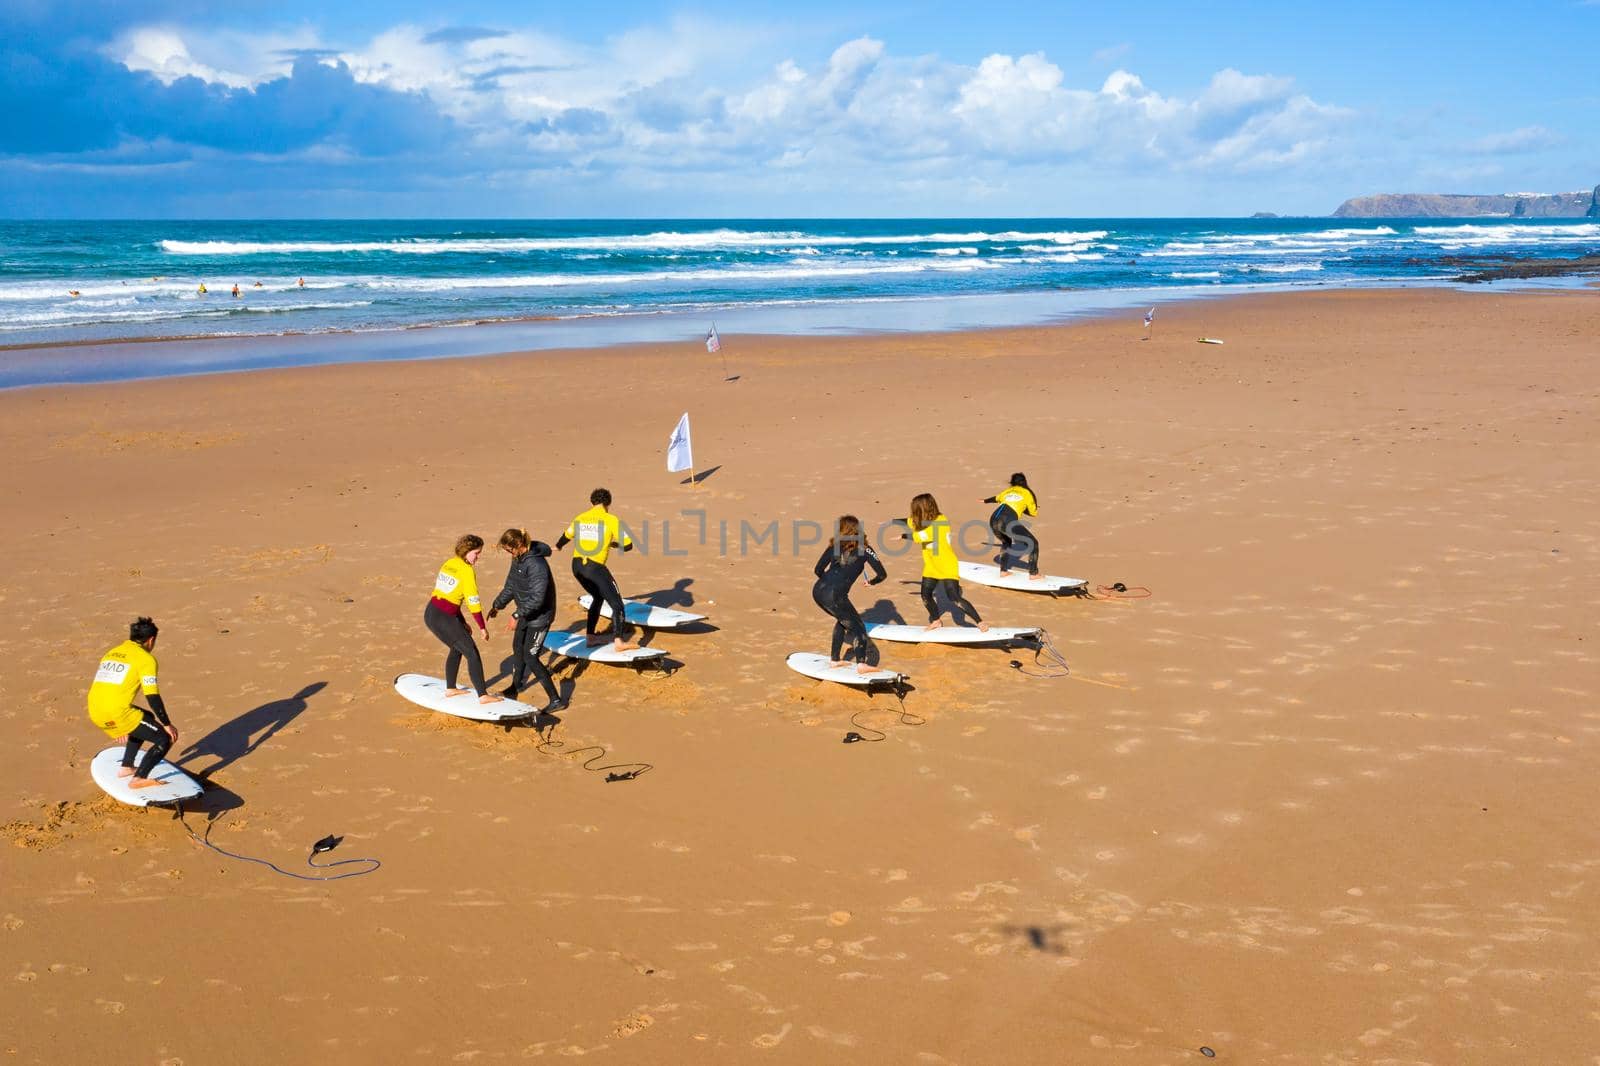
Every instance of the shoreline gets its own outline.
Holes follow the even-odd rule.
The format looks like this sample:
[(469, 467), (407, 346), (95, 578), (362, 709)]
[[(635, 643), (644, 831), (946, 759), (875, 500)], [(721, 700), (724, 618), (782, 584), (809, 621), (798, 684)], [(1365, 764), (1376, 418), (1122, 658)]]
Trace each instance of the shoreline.
[[(1188, 305), (1301, 294), (1442, 291), (1500, 294), (1520, 292), (1583, 293), (1596, 285), (1586, 275), (1531, 274), (1518, 277), (1334, 284), (1314, 282), (1148, 289), (1085, 289), (1022, 293), (880, 298), (741, 306), (713, 315), (663, 310), (620, 315), (534, 316), (420, 324), (366, 330), (344, 329), (230, 336), (192, 335), (67, 341), (0, 346), (0, 391), (344, 364), (408, 362), (539, 352), (565, 352), (704, 342), (704, 323), (715, 321), (722, 336), (741, 344), (760, 337), (819, 337), (983, 333), (999, 330), (1045, 328), (1110, 318), (1121, 312), (1153, 305), (1165, 313)], [(678, 325), (685, 327), (675, 337), (662, 336)], [(909, 321), (920, 311), (923, 321)]]

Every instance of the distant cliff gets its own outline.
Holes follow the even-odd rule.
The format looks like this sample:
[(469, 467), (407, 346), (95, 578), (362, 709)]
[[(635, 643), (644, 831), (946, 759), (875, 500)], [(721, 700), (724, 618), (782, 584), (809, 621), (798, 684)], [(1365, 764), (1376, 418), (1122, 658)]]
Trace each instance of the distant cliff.
[(1551, 194), (1460, 195), (1454, 194), (1381, 194), (1358, 197), (1345, 201), (1334, 213), (1334, 217), (1441, 217), (1566, 218), (1579, 217), (1600, 218), (1600, 185), (1592, 191)]

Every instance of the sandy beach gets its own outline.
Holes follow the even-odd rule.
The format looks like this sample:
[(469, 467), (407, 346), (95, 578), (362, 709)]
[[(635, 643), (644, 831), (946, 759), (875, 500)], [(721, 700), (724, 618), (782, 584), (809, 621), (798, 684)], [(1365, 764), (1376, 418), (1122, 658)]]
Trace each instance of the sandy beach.
[[(621, 1062), (1002, 1064), (1222, 1063), (1596, 1063), (1600, 852), (1591, 814), (1597, 772), (1596, 568), (1600, 561), (1600, 302), (1592, 292), (1498, 294), (1418, 289), (1255, 296), (1164, 307), (1148, 342), (1135, 316), (1050, 328), (815, 339), (724, 336), (728, 368), (693, 344), (321, 367), (0, 392), (9, 628), (0, 727), (9, 749), (0, 846), (0, 1049), (15, 1063), (499, 1062), (601, 1053)], [(678, 667), (670, 676), (599, 666), (558, 672), (572, 703), (544, 732), (464, 723), (408, 705), (390, 685), (401, 671), (439, 673), (443, 654), (420, 620), (434, 574), (459, 534), (522, 526), (551, 543), (599, 484), (653, 543), (614, 564), (624, 594), (707, 614), (706, 631), (652, 635)], [(911, 676), (905, 703), (805, 680), (784, 666), (790, 651), (826, 651), (830, 625), (809, 599), (815, 546), (792, 550), (790, 523), (856, 512), (873, 528), (931, 490), (954, 520), (978, 519), (1014, 469), (1037, 488), (1045, 570), (1150, 589), (1149, 598), (1060, 599), (966, 586), (991, 623), (1046, 627), (1073, 675), (1031, 678), (1031, 653), (883, 644), (884, 663)], [(209, 789), (186, 823), (221, 847), (301, 872), (312, 840), (345, 837), (328, 859), (379, 858), (376, 873), (327, 883), (296, 881), (198, 847), (170, 812), (119, 807), (89, 780), (88, 761), (106, 744), (83, 710), (96, 659), (139, 613), (157, 618), (163, 695), (183, 735), (176, 752)], [(886, 584), (854, 594), (869, 619), (919, 620), (916, 557), (896, 555)], [(684, 410), (693, 418), (699, 486), (662, 469), (667, 436)], [(777, 521), (782, 542), (739, 553), (737, 528)], [(558, 624), (578, 622), (577, 587), (560, 558)], [(479, 581), (497, 592), (506, 556), (486, 553)], [(493, 674), (510, 650), (500, 621), (485, 656)]]

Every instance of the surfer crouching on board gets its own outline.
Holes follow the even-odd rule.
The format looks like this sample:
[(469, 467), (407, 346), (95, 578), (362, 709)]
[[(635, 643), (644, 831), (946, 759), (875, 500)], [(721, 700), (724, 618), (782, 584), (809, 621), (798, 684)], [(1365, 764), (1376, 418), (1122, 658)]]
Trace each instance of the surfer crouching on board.
[(482, 704), (502, 702), (502, 697), (488, 694), (482, 661), (462, 612), (469, 609), (483, 637), (487, 641), (489, 634), (481, 608), (474, 566), (480, 556), (485, 541), (474, 533), (458, 538), (453, 556), (441, 566), (430, 600), (424, 612), (425, 625), (449, 650), (445, 663), (446, 697), (463, 696), (467, 691), (456, 687), (461, 662), (465, 657), (473, 688)]
[(557, 551), (574, 542), (572, 565), (574, 577), (591, 598), (586, 624), (587, 644), (593, 648), (606, 642), (595, 634), (603, 603), (612, 610), (612, 633), (615, 650), (621, 652), (637, 647), (625, 640), (629, 630), (625, 617), (625, 606), (615, 581), (606, 564), (611, 549), (619, 546), (624, 553), (633, 549), (633, 541), (615, 516), (607, 510), (613, 501), (610, 492), (601, 486), (590, 494), (591, 508), (575, 517), (558, 540)]
[(513, 645), (513, 680), (503, 695), (514, 699), (523, 687), (530, 671), (546, 692), (547, 704), (542, 711), (553, 712), (565, 707), (547, 669), (539, 658), (555, 614), (554, 578), (546, 560), (553, 552), (548, 544), (531, 540), (525, 529), (507, 528), (499, 538), (499, 547), (513, 557), (504, 586), (495, 599), (487, 616), (492, 619), (512, 601), (516, 603)]
[(1024, 473), (1019, 472), (1011, 475), (1009, 486), (981, 502), (998, 505), (989, 520), (990, 529), (999, 541), (1001, 552), (997, 560), (1001, 574), (1009, 573), (1012, 562), (1026, 551), (1027, 557), (1024, 565), (1032, 580), (1040, 579), (1038, 568), (1039, 545), (1032, 533), (1020, 520), (1025, 516), (1038, 516), (1037, 498), (1029, 487)]
[[(140, 617), (130, 625), (129, 638), (103, 654), (87, 697), (87, 709), (91, 720), (114, 740), (126, 737), (127, 744), (118, 777), (131, 778), (127, 785), (135, 790), (160, 784), (150, 776), (180, 735), (170, 720), (158, 690), (157, 665), (153, 652), (159, 629), (149, 617)], [(133, 705), (133, 697), (142, 690), (150, 706), (149, 711)], [(151, 745), (135, 770), (135, 760), (143, 743)]]
[(931, 494), (921, 493), (911, 500), (909, 519), (893, 519), (894, 524), (906, 525), (911, 537), (921, 546), (923, 565), (920, 594), (929, 617), (928, 630), (940, 628), (942, 623), (935, 597), (937, 591), (943, 591), (953, 607), (961, 610), (984, 632), (989, 628), (977, 611), (963, 596), (959, 580), (959, 561), (951, 540), (950, 523)]
[(812, 590), (813, 601), (834, 620), (829, 666), (838, 667), (846, 665), (842, 657), (843, 644), (848, 640), (856, 660), (856, 671), (862, 674), (872, 673), (879, 663), (878, 649), (867, 633), (864, 622), (849, 598), (849, 592), (866, 567), (870, 566), (875, 574), (867, 583), (874, 586), (887, 578), (885, 569), (862, 533), (859, 519), (853, 515), (843, 515), (837, 521), (835, 535), (824, 550), (814, 569), (817, 579)]

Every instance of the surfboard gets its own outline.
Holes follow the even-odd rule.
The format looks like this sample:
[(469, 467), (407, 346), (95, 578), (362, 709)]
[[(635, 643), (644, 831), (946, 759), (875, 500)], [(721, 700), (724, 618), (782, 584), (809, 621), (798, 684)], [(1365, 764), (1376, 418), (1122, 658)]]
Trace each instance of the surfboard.
[[(202, 788), (199, 782), (171, 763), (162, 759), (152, 773), (152, 779), (162, 783), (138, 790), (128, 788), (128, 779), (117, 777), (126, 744), (118, 744), (99, 752), (91, 762), (91, 775), (96, 784), (111, 797), (122, 803), (133, 806), (170, 803), (201, 796)], [(148, 749), (141, 748), (140, 759)]]
[(1003, 627), (993, 626), (986, 632), (973, 627), (945, 625), (937, 629), (929, 630), (920, 625), (881, 624), (867, 625), (868, 635), (876, 639), (914, 643), (961, 644), (981, 644), (1002, 643), (1034, 636), (1039, 633), (1038, 627)]
[(1045, 575), (1035, 580), (1024, 571), (1015, 568), (1003, 573), (997, 565), (960, 561), (959, 566), (959, 576), (961, 580), (991, 587), (1032, 592), (1053, 593), (1063, 591), (1073, 591), (1087, 587), (1086, 579)]
[(1198, 343), (1214, 345), (1222, 345), (1226, 342), (1221, 339), (1203, 337), (1198, 339)]
[(892, 671), (880, 669), (868, 674), (860, 674), (853, 663), (840, 667), (831, 667), (828, 656), (815, 653), (795, 652), (786, 659), (788, 666), (795, 671), (813, 679), (863, 687), (882, 684), (895, 684), (905, 676)]
[[(653, 629), (670, 629), (704, 620), (705, 616), (669, 608), (653, 606), (642, 602), (624, 599), (626, 621), (631, 624)], [(594, 599), (586, 593), (579, 598), (579, 605), (587, 611)], [(604, 618), (610, 618), (614, 615), (609, 604), (602, 603), (601, 613)]]
[(431, 710), (470, 720), (493, 722), (523, 719), (538, 714), (538, 708), (508, 698), (493, 704), (480, 704), (476, 695), (469, 690), (465, 694), (451, 697), (445, 695), (444, 679), (406, 672), (394, 678), (394, 687), (398, 693), (415, 704)]
[(615, 652), (611, 638), (607, 636), (606, 643), (590, 648), (583, 633), (551, 630), (547, 635), (545, 649), (559, 655), (608, 664), (628, 664), (663, 657), (667, 654), (664, 650), (646, 647), (641, 647), (622, 652)]

